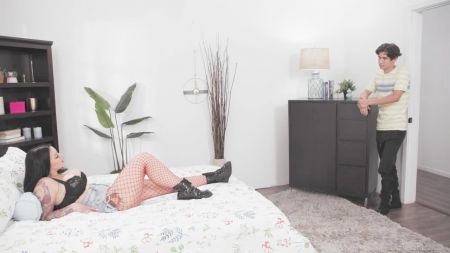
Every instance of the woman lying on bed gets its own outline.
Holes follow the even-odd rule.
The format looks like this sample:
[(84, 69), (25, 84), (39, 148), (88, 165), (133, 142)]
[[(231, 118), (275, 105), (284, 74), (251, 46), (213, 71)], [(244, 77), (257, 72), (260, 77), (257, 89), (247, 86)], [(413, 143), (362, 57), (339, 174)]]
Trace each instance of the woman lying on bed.
[[(24, 192), (33, 192), (40, 201), (43, 209), (41, 220), (48, 220), (61, 217), (72, 212), (81, 212), (85, 213), (94, 211), (103, 212), (113, 212), (119, 210), (125, 210), (137, 206), (146, 199), (176, 191), (178, 191), (177, 199), (198, 199), (211, 197), (212, 193), (208, 190), (202, 191), (195, 187), (218, 182), (228, 182), (232, 170), (230, 162), (225, 163), (221, 168), (214, 172), (205, 173), (201, 175), (184, 178), (180, 178), (174, 174), (163, 164), (153, 156), (147, 153), (139, 154), (133, 158), (117, 177), (111, 186), (98, 184), (92, 184), (88, 185), (86, 175), (78, 170), (65, 168), (62, 155), (53, 146), (43, 145), (32, 149), (27, 153), (25, 162), (26, 168), (24, 183)], [(149, 179), (144, 179), (146, 174)]]

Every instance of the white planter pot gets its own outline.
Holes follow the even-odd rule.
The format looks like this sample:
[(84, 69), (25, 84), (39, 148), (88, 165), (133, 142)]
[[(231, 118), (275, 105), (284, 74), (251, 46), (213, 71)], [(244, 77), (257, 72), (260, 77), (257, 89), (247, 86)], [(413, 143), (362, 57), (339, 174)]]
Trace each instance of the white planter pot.
[(213, 165), (215, 165), (220, 167), (227, 161), (224, 159), (213, 159)]

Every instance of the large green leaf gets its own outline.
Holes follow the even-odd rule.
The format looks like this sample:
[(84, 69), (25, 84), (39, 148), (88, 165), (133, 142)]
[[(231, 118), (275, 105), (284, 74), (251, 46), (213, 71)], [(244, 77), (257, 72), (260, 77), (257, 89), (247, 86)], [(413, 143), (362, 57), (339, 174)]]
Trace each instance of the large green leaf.
[(114, 125), (111, 119), (104, 108), (103, 108), (97, 103), (96, 102), (95, 109), (97, 116), (97, 118), (100, 124), (105, 128), (114, 128)]
[(90, 126), (84, 125), (85, 126), (101, 137), (108, 139), (112, 139), (110, 138), (112, 137), (102, 132), (91, 127)]
[(121, 97), (115, 109), (115, 113), (122, 113), (126, 109), (130, 102), (132, 97), (132, 95), (136, 87), (136, 83), (132, 84), (127, 90)]
[(122, 125), (133, 125), (138, 123), (149, 118), (151, 118), (151, 116), (147, 116), (145, 117), (139, 118), (127, 121), (122, 123)]
[(109, 102), (97, 93), (95, 91), (88, 87), (84, 87), (85, 90), (94, 101), (95, 101), (96, 105), (98, 104), (98, 106), (99, 106), (105, 110), (106, 110), (110, 109), (110, 105)]
[(133, 138), (137, 138), (145, 134), (150, 134), (154, 132), (136, 132), (134, 133), (129, 133), (126, 137), (129, 139)]

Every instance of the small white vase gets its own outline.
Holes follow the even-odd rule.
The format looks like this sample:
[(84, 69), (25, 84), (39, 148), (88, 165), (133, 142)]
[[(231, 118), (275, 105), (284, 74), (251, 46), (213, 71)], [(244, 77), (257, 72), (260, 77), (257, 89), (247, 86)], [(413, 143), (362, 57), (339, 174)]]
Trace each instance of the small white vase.
[(215, 159), (217, 158), (213, 159), (213, 165), (215, 165), (219, 167), (220, 167), (225, 163), (225, 159)]
[(16, 77), (7, 77), (7, 83), (18, 83), (18, 81)]
[(16, 72), (7, 72), (7, 83), (18, 83), (17, 77), (16, 76)]

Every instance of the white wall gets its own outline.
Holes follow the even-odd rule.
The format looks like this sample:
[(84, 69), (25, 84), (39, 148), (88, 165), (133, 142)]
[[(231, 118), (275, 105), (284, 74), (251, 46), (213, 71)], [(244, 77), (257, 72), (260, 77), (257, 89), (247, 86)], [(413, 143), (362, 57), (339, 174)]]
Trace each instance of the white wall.
[(450, 30), (448, 24), (450, 24), (450, 4), (439, 8), (426, 11), (423, 14), (422, 67), (422, 80), (420, 106), (419, 147), (418, 163), (419, 167), (438, 174), (450, 177), (450, 158), (447, 151), (450, 150), (450, 119), (448, 111), (448, 96), (450, 92)]
[(135, 142), (134, 151), (151, 151), (169, 166), (179, 166), (210, 163), (212, 155), (212, 148), (206, 104), (196, 105), (189, 104), (182, 95), (183, 84), (193, 76), (193, 50), (198, 49), (203, 40), (214, 43), (219, 35), (221, 41), (229, 40), (230, 61), (239, 63), (233, 96), (226, 142), (226, 158), (233, 161), (234, 173), (254, 187), (265, 187), (288, 183), (288, 135), (287, 100), (305, 97), (307, 93), (307, 79), (310, 73), (298, 70), (299, 49), (306, 47), (330, 47), (331, 70), (322, 72), (322, 77), (339, 81), (345, 78), (352, 78), (358, 87), (357, 96), (371, 80), (377, 67), (374, 49), (383, 42), (395, 42), (406, 53), (409, 18), (408, 0), (360, 0), (277, 1), (267, 0), (228, 1), (210, 0), (152, 0), (115, 1), (97, 0), (62, 1), (52, 0), (31, 1), (17, 0), (1, 0), (2, 12), (0, 19), (0, 35), (50, 40), (54, 42), (54, 71), (60, 146), (68, 166), (80, 168), (90, 174), (107, 173), (112, 166), (108, 144), (84, 128), (83, 124), (97, 126), (93, 104), (83, 90), (83, 86), (90, 86), (110, 98), (118, 98), (133, 81), (139, 83), (132, 107), (132, 116), (150, 115), (154, 118), (144, 127), (156, 132), (155, 136)]

